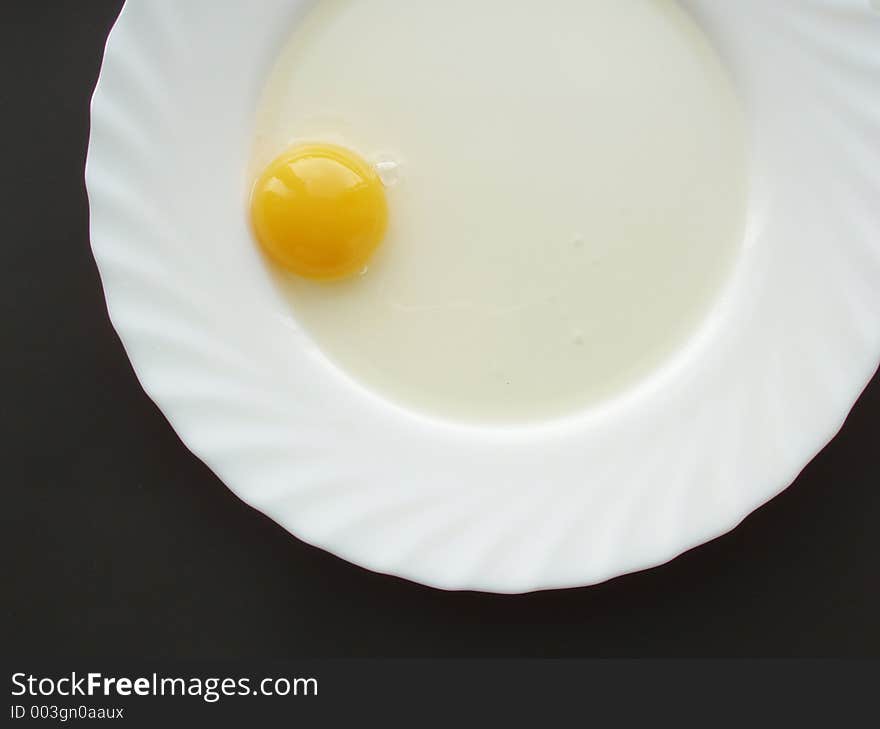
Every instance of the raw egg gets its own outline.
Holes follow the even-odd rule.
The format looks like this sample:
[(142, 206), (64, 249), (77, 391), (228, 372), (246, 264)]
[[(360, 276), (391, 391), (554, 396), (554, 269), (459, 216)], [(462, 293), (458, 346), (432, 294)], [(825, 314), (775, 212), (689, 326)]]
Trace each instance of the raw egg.
[(356, 153), (340, 146), (325, 144), (308, 144), (294, 147), (270, 163), (255, 184), (252, 195), (252, 219), (257, 238), (268, 255), (279, 265), (305, 278), (323, 281), (342, 279), (361, 272), (382, 240), (387, 226), (387, 207), (383, 183), (374, 168)]
[[(579, 413), (623, 394), (661, 371), (709, 321), (743, 249), (749, 180), (747, 127), (735, 86), (711, 41), (685, 8), (696, 3), (671, 0), (556, 0), (546, 3), (500, 0), (322, 0), (307, 5), (266, 84), (255, 118), (250, 177), (260, 179), (254, 194), (254, 219), (261, 243), (280, 265), (269, 267), (268, 280), (282, 295), (272, 299), (331, 361), (377, 396), (421, 413), (460, 423), (531, 423)], [(282, 154), (292, 140), (320, 140), (340, 147), (310, 146)], [(328, 287), (325, 279), (349, 277)]]

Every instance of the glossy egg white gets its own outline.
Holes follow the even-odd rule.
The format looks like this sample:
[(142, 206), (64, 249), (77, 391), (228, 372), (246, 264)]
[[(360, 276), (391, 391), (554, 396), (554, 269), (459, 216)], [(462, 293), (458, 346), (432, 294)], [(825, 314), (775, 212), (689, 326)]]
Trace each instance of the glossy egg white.
[(478, 13), (470, 0), (321, 0), (296, 28), (268, 80), (258, 112), (252, 162), (252, 175), (289, 145), (309, 140), (347, 145), (375, 163), (388, 184), (390, 226), (387, 239), (363, 276), (329, 286), (273, 270), (295, 320), (334, 363), (381, 396), (425, 414), (467, 422), (522, 422), (554, 418), (615, 397), (650, 375), (697, 331), (723, 289), (742, 245), (748, 184), (748, 150), (742, 108), (722, 62), (698, 26), (672, 0), (556, 0), (551, 4), (481, 0)]

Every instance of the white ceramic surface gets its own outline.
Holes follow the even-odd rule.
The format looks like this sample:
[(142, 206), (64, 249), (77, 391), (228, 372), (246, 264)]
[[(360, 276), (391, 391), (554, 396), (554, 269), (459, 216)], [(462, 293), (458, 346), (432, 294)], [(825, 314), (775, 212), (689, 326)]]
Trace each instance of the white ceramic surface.
[(753, 188), (746, 245), (730, 285), (702, 331), (661, 370), (617, 400), (566, 419), (528, 426), (476, 427), (438, 421), (391, 405), (335, 368), (301, 331), (273, 287), (247, 229), (244, 190), (254, 110), (276, 53), (310, 3), (296, 0), (215, 3), (209, 0), (129, 0), (112, 34), (92, 110), (93, 126), (86, 175), (92, 214), (92, 242), (113, 320), (140, 380), (184, 441), (240, 497), (304, 540), (360, 565), (435, 586), (510, 592), (590, 584), (663, 562), (729, 529), (792, 482), (800, 470), (836, 432), (880, 361), (880, 15), (870, 0), (687, 0), (683, 3), (706, 29), (729, 66), (747, 109), (752, 140)]

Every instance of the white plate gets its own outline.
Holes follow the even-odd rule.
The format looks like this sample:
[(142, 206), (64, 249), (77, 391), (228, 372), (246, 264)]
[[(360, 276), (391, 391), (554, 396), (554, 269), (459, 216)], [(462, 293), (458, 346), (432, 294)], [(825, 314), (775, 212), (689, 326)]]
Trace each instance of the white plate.
[(532, 426), (478, 427), (442, 422), (396, 407), (339, 372), (313, 345), (278, 298), (248, 232), (243, 193), (254, 109), (275, 55), (309, 3), (293, 0), (223, 3), (206, 0), (129, 0), (112, 34), (92, 110), (93, 127), (86, 174), (92, 214), (92, 242), (113, 320), (140, 380), (184, 441), (237, 495), (301, 538), (362, 566), (436, 586), (510, 592), (590, 584), (663, 562), (728, 530), (792, 482), (800, 470), (836, 432), (880, 361), (880, 15), (870, 0), (688, 0), (684, 2), (713, 40), (730, 69), (749, 113), (753, 174), (747, 243), (729, 287), (703, 329), (670, 363), (622, 398), (577, 416)]

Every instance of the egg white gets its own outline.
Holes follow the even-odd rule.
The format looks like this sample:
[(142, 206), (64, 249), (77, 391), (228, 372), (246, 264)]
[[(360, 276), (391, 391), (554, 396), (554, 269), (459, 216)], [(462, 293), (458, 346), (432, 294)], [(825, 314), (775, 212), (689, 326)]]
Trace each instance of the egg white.
[(390, 229), (386, 240), (364, 276), (336, 285), (319, 284), (273, 272), (295, 318), (330, 358), (366, 385), (396, 402), (439, 416), (468, 421), (522, 421), (550, 418), (599, 402), (642, 380), (690, 337), (711, 308), (736, 259), (743, 235), (747, 189), (747, 146), (742, 111), (723, 64), (700, 29), (672, 0), (555, 0), (551, 3), (502, 0), (320, 0), (280, 55), (258, 112), (253, 158), (253, 174), (292, 142), (317, 140), (347, 145), (379, 164), (389, 182)]

